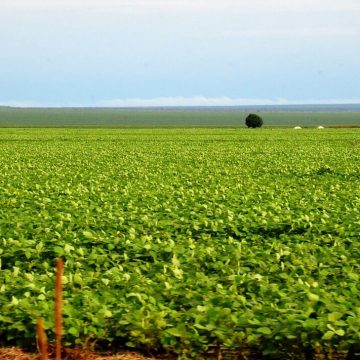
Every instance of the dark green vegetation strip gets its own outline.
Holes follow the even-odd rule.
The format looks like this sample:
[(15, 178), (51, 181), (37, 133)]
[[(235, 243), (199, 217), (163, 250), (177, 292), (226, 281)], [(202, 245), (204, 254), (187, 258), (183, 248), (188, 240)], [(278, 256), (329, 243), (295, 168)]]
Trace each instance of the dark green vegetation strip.
[(87, 129), (1, 129), (0, 134), (0, 246), (1, 262), (0, 285), (0, 340), (3, 345), (34, 343), (35, 318), (43, 316), (49, 338), (53, 338), (53, 307), (54, 265), (57, 257), (65, 258), (64, 297), (64, 337), (68, 344), (97, 340), (99, 344), (167, 350), (199, 359), (201, 352), (216, 347), (235, 350), (250, 348), (284, 359), (286, 353), (334, 347), (355, 352), (360, 340), (359, 238), (360, 230), (360, 133), (357, 129), (325, 130), (170, 129), (95, 130)]
[[(250, 111), (230, 110), (176, 110), (102, 109), (32, 109), (10, 108), (0, 108), (0, 127), (96, 127), (116, 127), (125, 128), (132, 127), (141, 128), (148, 127), (152, 128), (158, 127), (245, 127), (245, 119)], [(263, 118), (265, 126), (302, 126), (315, 127), (321, 125), (326, 127), (333, 126), (360, 126), (360, 111), (295, 111), (259, 111), (255, 108), (250, 112), (258, 112)]]

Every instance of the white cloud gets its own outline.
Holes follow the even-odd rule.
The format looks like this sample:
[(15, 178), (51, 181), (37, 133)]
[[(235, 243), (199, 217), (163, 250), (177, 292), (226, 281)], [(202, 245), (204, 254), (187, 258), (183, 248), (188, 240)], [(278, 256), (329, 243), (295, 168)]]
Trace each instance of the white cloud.
[(302, 101), (294, 100), (290, 100), (282, 98), (274, 99), (263, 99), (241, 98), (219, 97), (211, 97), (198, 96), (194, 97), (161, 97), (149, 99), (132, 98), (128, 99), (120, 99), (104, 100), (97, 102), (96, 106), (113, 107), (140, 107), (163, 106), (230, 106), (253, 105), (277, 105), (300, 104), (360, 104), (360, 99), (331, 99), (319, 100), (313, 99)]
[(184, 106), (234, 106), (269, 105), (296, 105), (300, 104), (307, 105), (322, 104), (326, 105), (337, 104), (360, 104), (360, 99), (319, 99), (297, 100), (290, 100), (285, 98), (269, 99), (238, 98), (222, 97), (206, 97), (202, 96), (186, 97), (176, 96), (178, 97), (161, 97), (145, 99), (141, 98), (111, 99), (97, 101), (93, 103), (49, 103), (29, 101), (0, 101), (0, 106), (23, 107), (21, 108), (32, 107), (130, 107), (166, 107), (175, 106), (179, 107)]
[(48, 9), (71, 8), (77, 8), (83, 10), (89, 10), (93, 9), (104, 10), (109, 10), (129, 8), (145, 11), (151, 9), (158, 11), (177, 11), (181, 10), (188, 11), (203, 11), (212, 10), (230, 12), (238, 11), (247, 12), (337, 12), (342, 11), (349, 12), (360, 11), (360, 2), (356, 0), (252, 0), (2, 0), (0, 4), (0, 8), (44, 8)]
[(103, 100), (98, 102), (98, 106), (130, 107), (134, 107), (139, 106), (143, 107), (160, 106), (231, 106), (236, 105), (267, 104), (271, 104), (273, 101), (266, 99), (250, 99), (240, 98), (236, 99), (227, 97), (217, 97), (211, 98), (202, 96), (188, 97), (183, 97), (179, 96), (177, 97), (161, 97), (149, 99), (134, 98), (126, 99), (121, 99)]
[(61, 105), (54, 103), (49, 103), (37, 101), (26, 101), (28, 100), (20, 101), (15, 101), (17, 100), (9, 101), (1, 101), (0, 99), (0, 107), (9, 107), (28, 108), (33, 108), (42, 107), (40, 108), (49, 107), (54, 107), (70, 106), (72, 105), (59, 104)]
[(310, 38), (337, 37), (342, 36), (348, 37), (351, 36), (359, 36), (360, 32), (360, 28), (350, 27), (312, 27), (296, 28), (289, 27), (285, 28), (266, 28), (243, 30), (232, 30), (223, 32), (222, 35), (225, 38), (269, 38), (273, 37), (280, 38), (278, 37), (285, 38), (291, 37)]
[(222, 97), (206, 97), (202, 96), (186, 97), (176, 96), (178, 97), (161, 97), (145, 99), (140, 98), (113, 99), (97, 101), (93, 103), (49, 103), (29, 101), (0, 101), (0, 106), (23, 107), (21, 108), (34, 107), (130, 107), (166, 107), (175, 106), (179, 107), (184, 106), (240, 106), (263, 105), (296, 105), (300, 104), (307, 105), (322, 104), (326, 105), (337, 104), (360, 104), (360, 99), (319, 99), (297, 100), (290, 100), (285, 98), (269, 99), (238, 98)]

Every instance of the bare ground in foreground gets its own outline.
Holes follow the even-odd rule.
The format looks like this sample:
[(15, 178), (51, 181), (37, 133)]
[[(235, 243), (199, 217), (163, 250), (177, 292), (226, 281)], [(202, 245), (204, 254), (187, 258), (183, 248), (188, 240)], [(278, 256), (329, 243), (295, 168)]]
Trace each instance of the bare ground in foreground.
[[(122, 354), (114, 355), (108, 355), (96, 354), (87, 350), (65, 349), (64, 354), (61, 360), (172, 360), (168, 357), (146, 357), (140, 354), (133, 352), (126, 352)], [(18, 348), (12, 347), (10, 348), (0, 348), (0, 360), (41, 360), (40, 355), (27, 353)]]

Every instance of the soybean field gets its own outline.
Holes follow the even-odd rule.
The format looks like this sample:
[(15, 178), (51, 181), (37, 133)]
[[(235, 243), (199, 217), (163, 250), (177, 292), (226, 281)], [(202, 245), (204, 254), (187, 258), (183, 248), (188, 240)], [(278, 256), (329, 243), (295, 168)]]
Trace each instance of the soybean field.
[(57, 258), (64, 258), (64, 342), (71, 347), (93, 341), (101, 349), (133, 348), (153, 352), (166, 352), (184, 359), (199, 359), (223, 352), (229, 358), (303, 359), (334, 352), (354, 359), (358, 356), (360, 339), (360, 131), (356, 129), (241, 129), (237, 128), (149, 129), (129, 129), (9, 128), (0, 131), (0, 345), (35, 346), (35, 324), (38, 317), (43, 317), (50, 342), (54, 337), (54, 266)]

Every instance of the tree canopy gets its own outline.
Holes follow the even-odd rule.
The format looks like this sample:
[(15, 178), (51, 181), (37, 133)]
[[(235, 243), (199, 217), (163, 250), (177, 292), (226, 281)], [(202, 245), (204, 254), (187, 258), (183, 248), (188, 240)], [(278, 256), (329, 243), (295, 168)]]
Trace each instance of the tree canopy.
[(261, 117), (259, 115), (251, 113), (246, 118), (245, 123), (248, 128), (257, 128), (262, 126), (263, 125), (263, 121)]

